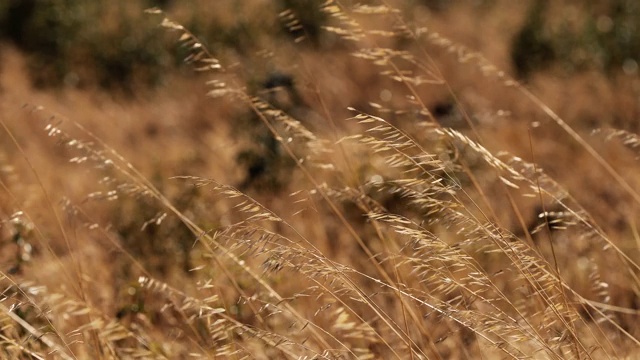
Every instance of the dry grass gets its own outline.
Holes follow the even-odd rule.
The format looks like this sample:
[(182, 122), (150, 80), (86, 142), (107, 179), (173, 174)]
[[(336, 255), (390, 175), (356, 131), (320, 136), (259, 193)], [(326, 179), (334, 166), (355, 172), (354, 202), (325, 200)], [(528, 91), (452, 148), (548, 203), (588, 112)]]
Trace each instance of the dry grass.
[[(639, 178), (635, 174), (638, 139), (624, 120), (633, 117), (633, 100), (613, 94), (604, 107), (590, 106), (609, 85), (598, 73), (584, 73), (566, 90), (554, 90), (559, 80), (540, 75), (525, 87), (502, 70), (505, 50), (496, 23), (485, 24), (494, 41), (476, 38), (478, 53), (462, 45), (473, 31), (453, 30), (450, 38), (409, 21), (425, 10), (407, 5), (396, 11), (384, 0), (377, 6), (351, 5), (329, 0), (320, 7), (329, 20), (326, 49), (313, 48), (304, 37), (248, 60), (226, 49), (212, 49), (162, 11), (150, 11), (184, 50), (187, 62), (201, 75), (170, 77), (171, 87), (124, 105), (108, 97), (69, 90), (53, 95), (32, 90), (21, 74), (21, 56), (5, 49), (4, 92), (0, 137), (0, 228), (3, 295), (0, 304), (1, 358), (319, 358), (483, 359), (506, 358), (563, 359), (621, 359), (637, 357), (640, 334), (637, 323), (640, 290), (637, 219)], [(260, 86), (256, 80), (277, 68), (292, 74), (296, 88)], [(441, 21), (474, 19), (473, 8), (458, 3)], [(279, 14), (292, 31), (298, 29), (294, 12)], [(261, 36), (262, 47), (277, 46)], [(17, 109), (23, 98), (31, 103)]]

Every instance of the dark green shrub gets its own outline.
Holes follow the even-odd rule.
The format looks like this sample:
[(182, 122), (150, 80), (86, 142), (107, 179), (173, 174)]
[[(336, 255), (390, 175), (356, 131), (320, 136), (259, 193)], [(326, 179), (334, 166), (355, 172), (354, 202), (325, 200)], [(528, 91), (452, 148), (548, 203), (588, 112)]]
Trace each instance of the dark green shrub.
[[(74, 86), (95, 85), (110, 88), (123, 88), (131, 91), (136, 84), (153, 85), (158, 83), (170, 56), (156, 29), (156, 23), (142, 14), (142, 6), (133, 6), (124, 2), (110, 3), (85, 0), (76, 1), (66, 0), (51, 0), (47, 1), (11, 1), (4, 10), (5, 17), (0, 19), (1, 35), (11, 41), (28, 54), (28, 63), (34, 84), (39, 87), (53, 87), (65, 84)], [(117, 16), (106, 16), (113, 13)]]
[(555, 57), (552, 41), (549, 36), (545, 31), (544, 13), (547, 6), (546, 1), (543, 0), (535, 2), (529, 12), (526, 23), (515, 37), (512, 44), (511, 57), (517, 76), (524, 79), (528, 78), (531, 73), (535, 71), (540, 70), (548, 66)]
[[(602, 8), (589, 3), (583, 4), (582, 10), (585, 21), (578, 26), (573, 25), (560, 14), (554, 14), (555, 20), (546, 11), (548, 2), (541, 0), (533, 4), (525, 24), (513, 40), (511, 52), (512, 61), (516, 75), (523, 79), (527, 78), (533, 73), (544, 69), (553, 63), (558, 63), (566, 71), (571, 72), (594, 69), (610, 72), (623, 70), (626, 74), (636, 73), (640, 59), (640, 33), (638, 32), (640, 24), (640, 3), (628, 0), (614, 0)], [(550, 26), (553, 19), (558, 26)]]

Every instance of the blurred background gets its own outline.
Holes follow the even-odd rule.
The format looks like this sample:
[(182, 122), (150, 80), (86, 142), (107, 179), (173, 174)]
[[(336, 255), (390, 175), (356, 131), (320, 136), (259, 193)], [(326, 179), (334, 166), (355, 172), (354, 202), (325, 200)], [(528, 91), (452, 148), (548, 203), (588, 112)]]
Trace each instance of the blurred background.
[[(321, 1), (260, 0), (174, 1), (5, 0), (0, 3), (0, 106), (2, 116), (29, 147), (41, 146), (28, 121), (20, 121), (26, 114), (22, 105), (43, 106), (49, 112), (75, 120), (122, 153), (135, 165), (162, 179), (178, 172), (216, 177), (219, 181), (266, 192), (280, 188), (282, 173), (266, 170), (269, 162), (280, 161), (260, 153), (270, 149), (245, 109), (234, 102), (207, 98), (207, 76), (196, 72), (183, 61), (189, 52), (177, 44), (178, 35), (158, 28), (163, 18), (143, 13), (146, 8), (157, 7), (194, 34), (250, 94), (261, 96), (277, 87), (285, 90), (275, 100), (279, 106), (306, 119), (315, 132), (344, 126), (348, 106), (371, 111), (370, 101), (397, 111), (410, 108), (403, 93), (407, 90), (380, 74), (381, 68), (352, 55), (357, 47), (325, 29), (336, 21), (320, 9)], [(469, 116), (489, 151), (506, 151), (530, 161), (534, 147), (536, 160), (550, 175), (569, 188), (578, 189), (575, 195), (612, 224), (626, 221), (625, 196), (604, 185), (612, 180), (584, 160), (585, 156), (535, 104), (486, 76), (478, 64), (465, 62), (458, 51), (434, 40), (441, 36), (483, 56), (490, 63), (514, 77), (589, 141), (613, 164), (624, 168), (635, 163), (620, 154), (619, 143), (606, 142), (606, 133), (592, 131), (613, 128), (637, 133), (640, 110), (640, 84), (638, 76), (640, 49), (640, 3), (630, 0), (588, 1), (410, 0), (390, 2), (408, 23), (429, 29), (421, 42), (384, 39), (376, 44), (365, 42), (358, 46), (387, 46), (400, 50), (426, 53), (446, 83), (421, 84), (419, 95), (440, 124), (471, 134), (465, 114)], [(363, 26), (394, 29), (394, 21), (377, 16), (360, 17)], [(52, 155), (45, 144), (36, 158), (44, 168)], [(290, 9), (300, 24), (291, 30), (282, 11)], [(61, 191), (82, 194), (87, 189), (63, 182)], [(409, 124), (416, 120), (393, 113), (387, 120)], [(567, 165), (578, 166), (584, 162), (584, 172), (566, 172)], [(6, 157), (16, 156), (5, 140), (1, 145)], [(600, 209), (601, 203), (616, 204), (614, 211)], [(638, 181), (629, 173), (630, 183)]]
[[(213, 48), (231, 50), (248, 57), (256, 57), (255, 51), (265, 46), (264, 39), (299, 35), (304, 31), (310, 38), (310, 46), (327, 51), (336, 46), (321, 28), (330, 24), (328, 16), (320, 11), (321, 2), (307, 0), (299, 1), (278, 0), (273, 2), (255, 1), (219, 1), (214, 4), (204, 1), (121, 1), (107, 2), (48, 0), (7, 0), (0, 4), (0, 34), (5, 46), (14, 46), (25, 55), (32, 83), (37, 88), (95, 86), (105, 89), (160, 86), (163, 82), (162, 74), (181, 65), (181, 60), (158, 32), (153, 19), (143, 14), (142, 10), (151, 7), (161, 7)], [(614, 74), (620, 72), (629, 75), (636, 75), (640, 53), (637, 27), (640, 5), (631, 0), (587, 1), (525, 1), (514, 4), (497, 0), (439, 1), (410, 0), (394, 3), (415, 23), (429, 24), (434, 30), (445, 31), (449, 37), (483, 53), (521, 79), (528, 79), (537, 73), (553, 71), (567, 75), (593, 70)], [(273, 17), (286, 9), (292, 9), (300, 18), (303, 27), (292, 33)]]

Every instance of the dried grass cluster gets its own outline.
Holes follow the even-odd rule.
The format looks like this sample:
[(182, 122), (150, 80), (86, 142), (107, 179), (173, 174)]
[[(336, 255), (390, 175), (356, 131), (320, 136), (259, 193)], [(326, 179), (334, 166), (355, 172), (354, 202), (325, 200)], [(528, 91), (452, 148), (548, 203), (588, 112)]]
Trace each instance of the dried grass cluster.
[[(9, 212), (0, 229), (15, 238), (18, 257), (27, 255), (27, 242), (36, 244), (42, 253), (36, 261), (51, 260), (58, 288), (27, 281), (29, 274), (2, 272), (4, 288), (0, 309), (2, 358), (283, 358), (316, 359), (352, 358), (451, 359), (457, 358), (620, 359), (637, 355), (639, 329), (635, 327), (638, 311), (619, 294), (636, 298), (640, 284), (636, 250), (626, 251), (566, 189), (535, 164), (536, 147), (531, 145), (532, 162), (490, 149), (476, 120), (457, 98), (430, 53), (438, 49), (455, 55), (460, 67), (478, 68), (487, 78), (532, 103), (591, 156), (592, 164), (610, 175), (611, 186), (621, 189), (637, 206), (640, 197), (628, 180), (583, 138), (530, 91), (479, 54), (426, 29), (406, 23), (402, 13), (385, 4), (348, 6), (329, 0), (320, 6), (331, 22), (325, 29), (356, 57), (380, 68), (379, 76), (393, 85), (397, 103), (352, 105), (347, 125), (335, 118), (344, 110), (332, 110), (321, 89), (310, 82), (307, 91), (316, 99), (305, 114), (322, 124), (294, 117), (247, 87), (235, 68), (220, 61), (192, 33), (157, 10), (149, 11), (162, 19), (162, 27), (174, 31), (192, 66), (207, 75), (208, 96), (251, 110), (266, 135), (276, 141), (279, 154), (291, 162), (289, 182), (273, 198), (250, 188), (247, 193), (209, 178), (175, 174), (171, 186), (158, 184), (81, 124), (48, 116), (41, 108), (28, 108), (61, 152), (77, 166), (95, 170), (101, 189), (88, 195), (85, 203), (63, 202), (63, 214), (42, 182), (37, 187), (44, 195), (46, 212), (56, 215), (53, 228), (43, 228), (28, 212)], [(121, 304), (104, 307), (99, 292), (102, 279), (93, 278), (91, 253), (75, 251), (84, 242), (96, 242), (95, 257), (105, 257), (119, 268), (113, 276), (138, 280), (119, 284)], [(425, 86), (446, 88), (466, 125), (455, 129), (442, 124), (429, 108), (420, 89)], [(90, 210), (108, 200), (121, 216), (140, 219), (129, 223), (132, 230), (114, 229), (92, 217)], [(601, 131), (635, 149), (638, 136), (623, 131)], [(3, 199), (17, 206), (8, 174), (2, 174)], [(287, 26), (299, 35), (301, 29), (292, 10), (280, 14)], [(2, 126), (19, 152), (28, 157), (3, 119)], [(48, 242), (51, 237), (65, 239), (63, 248), (52, 248)], [(530, 203), (538, 205), (533, 224), (527, 221)], [(302, 52), (297, 62), (313, 76)], [(372, 17), (385, 28), (370, 27)], [(407, 49), (392, 46), (409, 43)], [(30, 167), (37, 178), (38, 166)]]

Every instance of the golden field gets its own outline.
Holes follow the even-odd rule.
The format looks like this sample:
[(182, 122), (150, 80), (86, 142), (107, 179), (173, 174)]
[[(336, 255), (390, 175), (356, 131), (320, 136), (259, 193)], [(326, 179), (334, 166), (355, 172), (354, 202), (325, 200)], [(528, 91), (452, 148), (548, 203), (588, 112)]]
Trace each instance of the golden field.
[(0, 269), (3, 291), (0, 303), (0, 358), (49, 359), (209, 358), (392, 359), (632, 359), (639, 356), (640, 261), (638, 147), (640, 92), (634, 23), (640, 11), (631, 1), (370, 1), (192, 1), (104, 2), (51, 0), (46, 2), (12, 1), (0, 7)]

